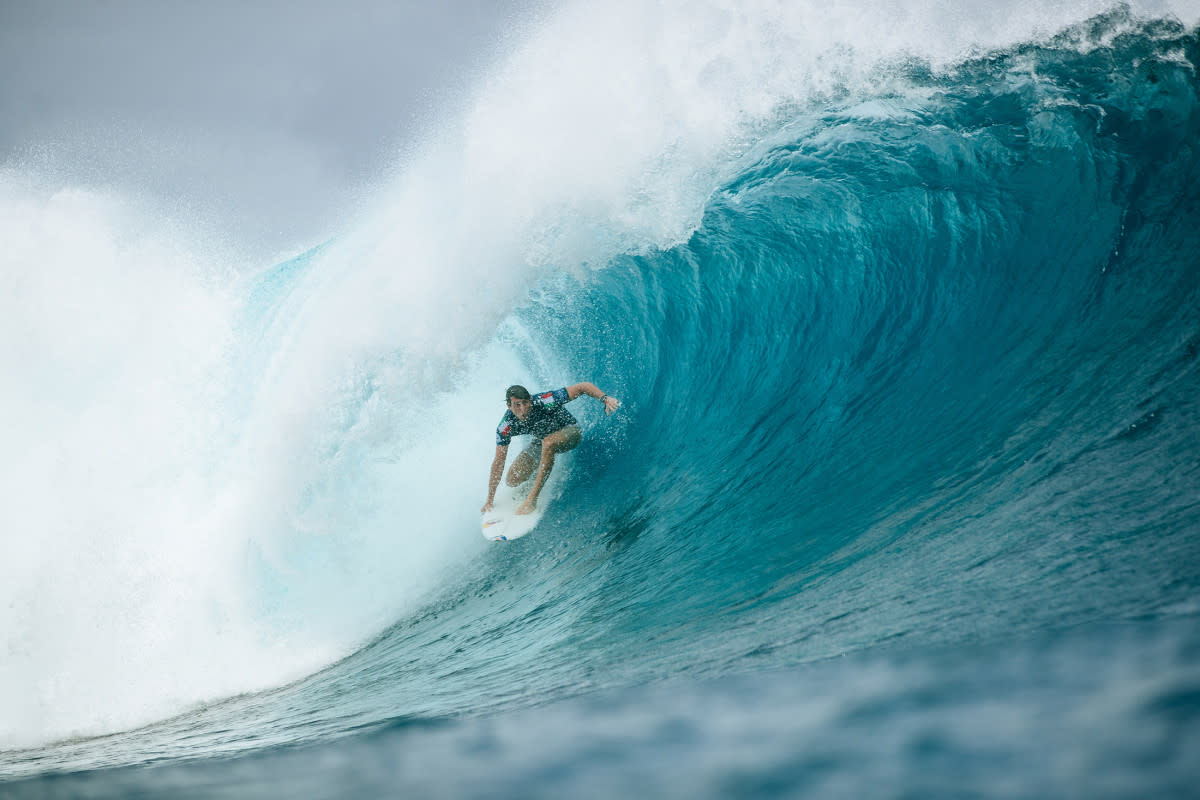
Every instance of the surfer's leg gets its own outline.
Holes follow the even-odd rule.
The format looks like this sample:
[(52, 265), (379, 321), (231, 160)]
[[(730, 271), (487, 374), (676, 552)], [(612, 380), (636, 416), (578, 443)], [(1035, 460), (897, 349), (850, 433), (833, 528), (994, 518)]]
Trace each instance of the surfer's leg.
[(507, 485), (511, 487), (517, 486), (529, 479), (537, 467), (541, 454), (541, 443), (534, 442), (517, 456), (509, 470), (506, 480)]
[(582, 436), (580, 428), (576, 426), (568, 426), (545, 437), (542, 444), (541, 457), (535, 482), (527, 498), (516, 511), (517, 514), (528, 514), (535, 508), (538, 496), (553, 468), (556, 455), (570, 451), (579, 445)]

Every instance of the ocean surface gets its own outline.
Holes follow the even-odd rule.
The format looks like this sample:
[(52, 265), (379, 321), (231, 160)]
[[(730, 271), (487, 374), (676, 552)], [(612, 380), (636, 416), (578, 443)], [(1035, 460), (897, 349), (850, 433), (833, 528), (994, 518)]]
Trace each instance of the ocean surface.
[[(0, 797), (1195, 797), (1200, 778), (1200, 34), (1195, 21), (1125, 6), (1058, 6), (976, 20), (919, 8), (867, 24), (858, 12), (629, 4), (609, 11), (572, 7), (537, 22), (464, 111), (399, 167), (371, 211), (339, 237), (275, 266), (229, 274), (110, 199), (75, 190), (43, 191), (11, 171), (3, 174), (6, 295), (7, 464), (0, 592)], [(506, 385), (550, 389), (586, 379), (624, 403), (611, 418), (587, 397), (570, 404), (585, 431), (583, 445), (560, 462), (540, 527), (516, 543), (485, 542), (477, 526)]]

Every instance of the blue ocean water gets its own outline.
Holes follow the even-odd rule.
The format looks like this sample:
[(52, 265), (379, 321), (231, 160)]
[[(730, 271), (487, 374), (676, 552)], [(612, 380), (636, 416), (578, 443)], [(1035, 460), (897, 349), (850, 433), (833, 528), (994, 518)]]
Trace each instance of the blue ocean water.
[[(1200, 783), (1200, 184), (1200, 32), (1166, 20), (1141, 20), (1120, 9), (1057, 34), (935, 69), (920, 59), (890, 65), (877, 93), (846, 92), (775, 110), (708, 193), (695, 230), (668, 246), (624, 246), (600, 262), (549, 269), (495, 323), (488, 340), (426, 368), (433, 393), (476, 380), (481, 362), (510, 364), (537, 388), (590, 379), (625, 404), (613, 419), (577, 402), (586, 433), (538, 530), (516, 543), (481, 543), (469, 512), (455, 535), (474, 538), (420, 593), (332, 664), (289, 683), (203, 703), (132, 730), (71, 738), (0, 752), (0, 791), (12, 797), (673, 796), (1188, 797)], [(333, 432), (318, 439), (319, 477), (304, 488), (300, 520), (329, 519), (328, 506), (373, 505), (399, 456), (360, 431), (389, 395), (385, 370), (375, 364), (342, 391)], [(237, 408), (265, 396), (250, 376), (279, 375), (278, 344), (336, 276), (316, 273), (321, 253), (309, 253), (259, 276), (235, 329), (256, 342), (235, 361)], [(243, 568), (257, 578), (249, 601), (267, 619), (289, 625), (334, 601), (309, 574), (359, 540), (313, 536), (248, 549)], [(471, 469), (481, 502), (488, 452), (480, 448)], [(462, 435), (490, 443), (491, 416)], [(399, 348), (387, 357), (411, 366), (413, 351)]]

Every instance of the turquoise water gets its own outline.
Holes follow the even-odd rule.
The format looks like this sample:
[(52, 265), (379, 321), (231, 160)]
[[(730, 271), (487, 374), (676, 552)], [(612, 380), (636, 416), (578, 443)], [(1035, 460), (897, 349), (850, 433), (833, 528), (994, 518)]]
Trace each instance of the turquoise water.
[[(492, 427), (503, 408), (493, 401), (477, 419), (454, 405), (458, 387), (500, 380), (501, 367), (539, 389), (587, 378), (624, 402), (614, 419), (576, 402), (586, 440), (563, 470), (560, 490), (535, 533), (502, 547), (473, 541), (430, 570), (415, 599), (383, 606), (339, 661), (293, 682), (199, 705), (134, 730), (5, 751), (0, 766), (12, 796), (124, 796), (145, 791), (181, 796), (614, 796), (1188, 796), (1200, 771), (1200, 291), (1200, 41), (1195, 30), (1115, 12), (1040, 42), (1015, 45), (937, 69), (918, 59), (889, 65), (874, 94), (859, 89), (776, 110), (720, 172), (693, 231), (673, 243), (611, 246), (602, 262), (545, 271), (505, 314), (485, 319), (486, 336), (418, 370), (414, 347), (363, 359), (359, 380), (339, 387), (335, 416), (306, 455), (318, 464), (291, 517), (310, 524), (283, 544), (250, 543), (238, 564), (252, 580), (247, 602), (260, 618), (287, 629), (343, 601), (312, 577), (395, 509), (380, 503), (411, 451), (441, 453), (417, 439), (360, 435), (364, 421), (392, 414), (411, 432), (405, 408), (381, 411), (392, 391), (427, 390), (478, 439), (464, 503), (481, 503)], [(265, 272), (243, 297), (231, 406), (250, 409), (276, 395), (256, 387), (330, 280), (318, 252)], [(430, 535), (479, 539), (470, 513), (455, 513), (453, 530), (422, 516)], [(363, 597), (387, 577), (388, 562), (373, 567)], [(408, 367), (399, 390), (381, 363)], [(314, 519), (329, 521), (333, 536), (311, 534)]]

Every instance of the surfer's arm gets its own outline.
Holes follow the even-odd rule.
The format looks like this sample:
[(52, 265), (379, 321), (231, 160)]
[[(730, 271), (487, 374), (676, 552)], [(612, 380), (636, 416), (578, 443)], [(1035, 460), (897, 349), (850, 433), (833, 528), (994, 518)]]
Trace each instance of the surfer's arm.
[(567, 387), (568, 401), (574, 400), (581, 395), (586, 395), (601, 401), (605, 405), (606, 414), (610, 415), (620, 406), (620, 401), (602, 392), (595, 384), (588, 382), (581, 382)]
[(489, 476), (489, 486), (487, 500), (482, 508), (482, 512), (486, 512), (492, 509), (496, 491), (503, 473), (506, 460), (508, 445), (497, 445)]

